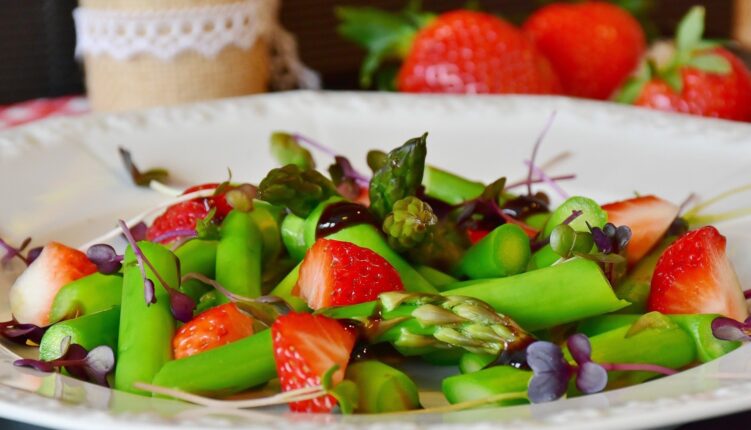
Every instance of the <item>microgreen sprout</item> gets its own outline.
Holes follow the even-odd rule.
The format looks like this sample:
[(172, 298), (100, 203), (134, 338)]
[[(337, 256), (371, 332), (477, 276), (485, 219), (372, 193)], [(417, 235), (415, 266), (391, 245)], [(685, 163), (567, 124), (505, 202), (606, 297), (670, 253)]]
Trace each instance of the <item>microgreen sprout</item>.
[(552, 126), (555, 119), (557, 115), (557, 111), (553, 111), (546, 122), (535, 143), (533, 147), (532, 155), (528, 163), (527, 193), (529, 196), (533, 195), (532, 191), (531, 182), (534, 175), (535, 169), (535, 163), (537, 156), (538, 150), (547, 134)]
[(255, 199), (258, 193), (258, 189), (254, 185), (247, 183), (243, 183), (227, 191), (225, 197), (229, 205), (234, 209), (245, 212), (250, 212), (253, 208), (253, 199)]
[(176, 319), (182, 322), (186, 322), (192, 319), (195, 306), (194, 300), (185, 294), (170, 286), (159, 273), (141, 250), (124, 221), (119, 220), (118, 223), (136, 257), (137, 264), (141, 272), (144, 284), (144, 297), (147, 305), (156, 303), (155, 285), (153, 281), (147, 277), (146, 271), (146, 267), (148, 267), (168, 294), (170, 299), (170, 306), (172, 314)]
[(744, 322), (737, 321), (733, 319), (725, 317), (718, 317), (713, 320), (711, 325), (713, 334), (718, 339), (730, 341), (751, 341), (751, 317), (747, 318)]
[(122, 265), (123, 256), (118, 254), (112, 246), (105, 244), (97, 244), (90, 247), (86, 252), (88, 259), (95, 264), (99, 272), (107, 275), (116, 273), (121, 269)]
[(58, 359), (47, 361), (31, 359), (17, 359), (13, 364), (19, 367), (28, 367), (43, 372), (51, 372), (64, 369), (77, 378), (89, 381), (103, 386), (108, 387), (107, 377), (113, 370), (115, 366), (115, 357), (111, 348), (105, 345), (99, 346), (87, 351), (83, 346), (71, 343), (71, 339), (68, 335), (61, 341), (61, 354)]
[(143, 187), (148, 187), (152, 181), (161, 182), (168, 178), (169, 174), (167, 170), (162, 168), (155, 168), (142, 172), (135, 164), (132, 158), (132, 154), (126, 149), (122, 147), (118, 148), (123, 163), (135, 185)]
[(43, 248), (39, 247), (31, 248), (24, 257), (23, 252), (31, 242), (31, 238), (27, 237), (18, 247), (14, 247), (6, 242), (0, 237), (0, 248), (5, 251), (5, 255), (0, 260), (0, 264), (4, 266), (8, 264), (13, 258), (17, 258), (22, 261), (28, 266), (38, 257)]
[(370, 178), (356, 170), (346, 158), (338, 154), (330, 148), (314, 140), (299, 133), (293, 133), (292, 136), (299, 144), (305, 144), (330, 156), (335, 158), (335, 166), (338, 165), (342, 168), (342, 173), (347, 177), (352, 179), (357, 182), (358, 185), (367, 187), (370, 181)]
[(4, 338), (17, 344), (26, 345), (30, 342), (38, 345), (40, 342), (47, 328), (45, 327), (40, 327), (33, 324), (25, 323), (20, 323), (13, 319), (9, 321), (0, 322), (0, 335)]
[(614, 224), (610, 223), (605, 224), (603, 228), (593, 227), (587, 223), (587, 225), (592, 235), (592, 238), (598, 250), (604, 254), (618, 254), (624, 250), (630, 241), (632, 234), (631, 229), (625, 225), (616, 227)]
[(682, 218), (691, 226), (697, 226), (729, 220), (745, 216), (751, 216), (751, 207), (741, 208), (713, 214), (704, 214), (701, 212), (710, 206), (725, 200), (735, 195), (742, 193), (751, 191), (751, 184), (747, 184), (721, 193), (714, 197), (697, 204), (683, 214)]
[(565, 358), (561, 347), (553, 343), (545, 341), (538, 341), (531, 344), (527, 349), (527, 363), (532, 370), (534, 375), (528, 385), (528, 398), (533, 403), (549, 402), (561, 398), (568, 389), (569, 382), (573, 377), (578, 390), (586, 394), (601, 392), (608, 384), (608, 371), (645, 371), (668, 375), (678, 373), (673, 369), (646, 363), (625, 364), (617, 363), (598, 363), (592, 360), (592, 348), (588, 337), (578, 332), (567, 339), (566, 346), (575, 364), (571, 364)]

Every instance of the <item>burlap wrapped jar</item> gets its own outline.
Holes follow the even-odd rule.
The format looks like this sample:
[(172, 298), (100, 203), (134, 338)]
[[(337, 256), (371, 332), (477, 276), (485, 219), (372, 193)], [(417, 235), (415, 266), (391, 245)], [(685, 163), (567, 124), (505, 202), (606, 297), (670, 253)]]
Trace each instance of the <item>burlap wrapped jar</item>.
[[(216, 53), (209, 55), (187, 48), (169, 58), (162, 58), (150, 52), (138, 53), (127, 58), (118, 58), (106, 52), (79, 52), (85, 64), (87, 90), (92, 108), (98, 111), (115, 111), (258, 93), (266, 91), (269, 79), (269, 54), (264, 30), (260, 31), (250, 47), (244, 48), (228, 43)], [(83, 10), (122, 12), (121, 17), (131, 13), (161, 13), (168, 16), (169, 12), (193, 8), (191, 12), (199, 12), (201, 8), (243, 3), (249, 0), (81, 0), (80, 5)], [(199, 29), (181, 28), (180, 31), (226, 31), (226, 28), (214, 27), (214, 23), (207, 23), (205, 27)], [(276, 18), (254, 17), (249, 24), (247, 18), (243, 24), (258, 25), (271, 25), (262, 21)], [(176, 30), (159, 28), (158, 31), (172, 31)], [(267, 0), (250, 0), (259, 3)], [(228, 28), (233, 23), (226, 21)], [(275, 6), (271, 12), (276, 13)]]

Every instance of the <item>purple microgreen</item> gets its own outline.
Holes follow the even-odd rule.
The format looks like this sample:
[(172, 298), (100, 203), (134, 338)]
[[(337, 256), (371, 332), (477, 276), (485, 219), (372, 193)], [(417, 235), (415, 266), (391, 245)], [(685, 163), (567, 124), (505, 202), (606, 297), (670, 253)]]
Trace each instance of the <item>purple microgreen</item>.
[(359, 185), (365, 187), (369, 186), (370, 178), (356, 170), (346, 158), (338, 154), (332, 149), (310, 138), (298, 133), (291, 134), (298, 144), (305, 144), (318, 150), (334, 158), (336, 163), (331, 167), (336, 166), (342, 170), (342, 174), (346, 177), (354, 180)]
[(689, 224), (684, 218), (678, 217), (671, 224), (666, 232), (666, 236), (678, 237), (688, 232), (689, 228)]
[(657, 373), (668, 376), (678, 373), (678, 371), (664, 366), (646, 363), (599, 363), (599, 365), (607, 371), (626, 371), (649, 372)]
[(119, 152), (122, 161), (132, 180), (137, 186), (148, 187), (152, 180), (162, 182), (168, 178), (169, 174), (167, 170), (162, 168), (158, 168), (150, 169), (144, 172), (137, 168), (132, 158), (132, 154), (126, 149), (122, 147), (119, 147)]
[(545, 183), (549, 186), (564, 200), (569, 198), (569, 195), (549, 176), (545, 173), (543, 169), (535, 165), (529, 160), (525, 160), (524, 163), (529, 167), (531, 167), (535, 175), (536, 175)]
[(228, 290), (218, 282), (200, 273), (191, 272), (183, 275), (181, 283), (190, 280), (197, 280), (216, 289), (220, 293), (224, 295), (229, 301), (235, 304), (240, 311), (253, 318), (268, 327), (280, 316), (289, 312), (292, 308), (282, 299), (275, 296), (263, 296), (255, 298), (250, 298), (236, 294)]
[(696, 193), (693, 192), (688, 195), (684, 201), (680, 204), (678, 213), (681, 214), (685, 211), (688, 206), (695, 201), (698, 197)]
[(573, 373), (572, 367), (565, 359), (561, 349), (558, 345), (545, 341), (538, 341), (529, 345), (527, 349), (527, 363), (533, 372), (533, 376), (530, 381), (528, 387), (528, 397), (531, 403), (540, 403), (552, 401), (561, 398), (565, 393), (567, 389), (568, 383)]
[(258, 188), (249, 183), (244, 183), (237, 186), (226, 192), (225, 198), (230, 206), (234, 209), (244, 212), (250, 212), (253, 208), (253, 201), (256, 197), (258, 193)]
[(180, 292), (175, 288), (171, 287), (145, 255), (136, 242), (123, 220), (118, 220), (118, 223), (136, 257), (137, 263), (142, 275), (144, 286), (144, 297), (147, 305), (156, 303), (155, 285), (153, 281), (147, 277), (145, 268), (148, 267), (168, 294), (170, 299), (170, 307), (173, 315), (178, 321), (187, 322), (192, 318), (192, 310), (195, 309), (195, 303), (192, 298)]
[[(533, 179), (526, 179), (508, 184), (505, 189), (508, 190), (524, 186), (532, 185), (546, 182), (546, 180), (539, 178)], [(549, 177), (549, 180), (554, 181), (558, 181), (571, 180), (576, 179), (576, 174), (568, 174), (566, 175), (561, 175)]]
[(145, 240), (147, 238), (148, 226), (142, 220), (129, 228), (130, 232), (134, 239), (137, 241)]
[(733, 319), (725, 317), (717, 317), (712, 322), (711, 326), (713, 335), (719, 339), (729, 341), (747, 341), (751, 340), (751, 317), (747, 318), (744, 322), (737, 321)]
[(333, 158), (335, 158), (335, 163), (329, 167), (329, 172), (335, 184), (337, 185), (343, 181), (351, 181), (362, 187), (369, 187), (370, 179), (356, 170), (345, 156), (338, 155)]
[(80, 345), (70, 343), (69, 337), (61, 342), (61, 358), (49, 361), (30, 359), (24, 359), (16, 360), (13, 364), (19, 367), (29, 367), (47, 373), (63, 369), (76, 378), (89, 381), (107, 387), (108, 385), (107, 377), (113, 370), (115, 366), (115, 360), (114, 353), (110, 347), (105, 345), (99, 346), (88, 351)]
[(17, 258), (22, 261), (28, 266), (36, 259), (41, 252), (41, 248), (34, 248), (30, 249), (25, 257), (22, 252), (28, 247), (31, 242), (31, 238), (27, 236), (18, 247), (13, 247), (1, 238), (0, 239), (0, 249), (5, 250), (5, 255), (0, 259), (0, 263), (4, 266), (8, 264), (13, 258)]
[(231, 169), (229, 167), (227, 168), (228, 174), (228, 179), (218, 185), (214, 190), (213, 196), (217, 196), (226, 193), (229, 189), (231, 187), (232, 173)]
[(292, 136), (296, 140), (298, 144), (305, 144), (314, 148), (334, 158), (337, 155), (335, 151), (328, 147), (322, 144), (318, 143), (318, 142), (299, 133), (293, 133)]
[(587, 223), (587, 225), (592, 235), (592, 237), (597, 248), (602, 254), (618, 254), (626, 248), (632, 236), (632, 230), (627, 226), (619, 226), (617, 227), (611, 223), (607, 223), (603, 228), (593, 227)]
[(150, 240), (155, 243), (163, 243), (184, 238), (194, 238), (198, 236), (197, 230), (189, 229), (178, 229), (174, 230), (168, 231)]
[(572, 212), (561, 224), (568, 225), (575, 220), (584, 213), (580, 210), (572, 210)]
[(751, 298), (751, 290), (745, 290), (744, 293), (744, 298), (748, 300), (749, 299)]
[(600, 392), (607, 386), (608, 380), (608, 374), (606, 369), (601, 364), (590, 361), (588, 362), (582, 363), (577, 367), (576, 382), (576, 386), (582, 393), (589, 394)]
[(41, 327), (28, 323), (20, 323), (13, 319), (9, 321), (0, 322), (0, 335), (4, 338), (15, 343), (22, 345), (26, 345), (30, 342), (38, 345), (47, 329), (47, 327)]
[(100, 273), (108, 275), (116, 273), (121, 269), (122, 265), (123, 256), (118, 254), (112, 246), (105, 244), (97, 244), (88, 248), (86, 254), (89, 260), (96, 265), (97, 269)]
[(532, 188), (531, 183), (534, 173), (534, 167), (536, 160), (538, 151), (540, 146), (541, 146), (542, 142), (552, 126), (557, 114), (557, 111), (553, 111), (549, 117), (537, 139), (533, 147), (532, 155), (529, 161), (528, 169), (527, 186), (527, 193), (530, 197), (532, 194)]
[(591, 344), (587, 336), (580, 333), (578, 333), (571, 336), (567, 339), (567, 347), (573, 358), (579, 364), (591, 361), (591, 355), (592, 351)]

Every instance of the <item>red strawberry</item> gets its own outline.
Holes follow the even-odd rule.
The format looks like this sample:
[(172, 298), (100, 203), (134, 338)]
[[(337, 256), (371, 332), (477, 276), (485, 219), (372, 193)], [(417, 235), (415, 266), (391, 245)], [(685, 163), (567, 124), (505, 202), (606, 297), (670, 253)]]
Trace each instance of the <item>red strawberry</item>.
[(489, 14), (464, 10), (459, 10), (441, 15), (416, 34), (411, 48), (397, 77), (397, 89), (406, 92), (476, 93), (513, 93), (554, 94), (560, 92), (560, 84), (549, 63), (517, 28), (499, 18)]
[[(336, 320), (323, 316), (304, 313), (291, 313), (277, 319), (271, 327), (274, 353), (278, 375), (283, 392), (321, 384), (321, 377), (335, 365), (340, 366), (333, 376), (334, 385), (342, 381), (356, 338), (354, 334), (347, 330)], [(309, 400), (291, 403), (289, 408), (294, 412), (331, 412), (337, 401), (328, 395)]]
[[(203, 198), (199, 198), (170, 206), (163, 214), (156, 218), (147, 231), (147, 240), (153, 241), (158, 238), (160, 243), (168, 243), (173, 241), (179, 239), (179, 235), (164, 237), (160, 237), (171, 232), (175, 232), (181, 230), (191, 230), (195, 229), (197, 221), (206, 217), (212, 208), (217, 208), (213, 220), (219, 224), (232, 209), (227, 201), (224, 194)], [(183, 195), (202, 190), (216, 188), (220, 184), (212, 183), (208, 183), (191, 187), (185, 190)]]
[(529, 17), (523, 26), (524, 32), (529, 35), (541, 53), (547, 57), (559, 78), (565, 93), (573, 96), (600, 99), (608, 99), (638, 65), (645, 50), (645, 35), (639, 23), (628, 13), (619, 7), (606, 2), (587, 2), (578, 4), (555, 3), (542, 8)]
[(70, 282), (96, 272), (97, 268), (87, 257), (84, 253), (56, 242), (51, 242), (44, 247), (41, 253), (27, 269), (17, 278), (10, 291), (9, 301), (12, 313), (18, 322), (46, 326), (49, 322), (49, 313), (55, 296), (62, 287)]
[(324, 239), (318, 239), (307, 252), (300, 267), (299, 278), (296, 288), (300, 296), (307, 301), (309, 307), (315, 310), (326, 307), (356, 304), (374, 300), (382, 293), (392, 291), (400, 291), (404, 289), (399, 274), (389, 262), (373, 251), (348, 242)]
[(467, 232), (467, 236), (470, 242), (474, 245), (488, 235), (490, 232), (489, 230), (479, 229), (473, 229), (469, 228), (466, 232)]
[(253, 319), (238, 310), (234, 303), (226, 303), (203, 312), (178, 329), (173, 339), (173, 347), (174, 357), (178, 359), (186, 357), (236, 341), (249, 336), (253, 334)]
[(725, 59), (729, 64), (731, 70), (727, 73), (716, 73), (704, 71), (688, 65), (680, 69), (682, 84), (681, 92), (674, 90), (666, 81), (659, 79), (652, 79), (645, 85), (634, 102), (635, 105), (661, 110), (741, 121), (751, 121), (751, 73), (742, 61), (725, 49), (718, 48), (711, 51), (705, 51), (704, 55), (717, 55)]
[(671, 314), (716, 313), (743, 322), (749, 315), (743, 292), (736, 274), (726, 254), (726, 239), (713, 226), (707, 226), (700, 229), (688, 232), (668, 247), (658, 261), (651, 283), (651, 290), (648, 303), (648, 310)]
[(604, 205), (602, 208), (607, 212), (609, 222), (617, 226), (625, 225), (631, 228), (632, 236), (627, 248), (627, 260), (629, 265), (633, 265), (644, 257), (663, 237), (672, 223), (678, 215), (679, 207), (667, 201), (652, 195), (647, 195)]
[(704, 22), (704, 8), (694, 7), (681, 22), (678, 28), (675, 44), (659, 57), (655, 54), (647, 66), (642, 67), (640, 73), (629, 81), (621, 90), (617, 100), (654, 109), (741, 121), (751, 121), (751, 73), (741, 60), (728, 51), (701, 40)]

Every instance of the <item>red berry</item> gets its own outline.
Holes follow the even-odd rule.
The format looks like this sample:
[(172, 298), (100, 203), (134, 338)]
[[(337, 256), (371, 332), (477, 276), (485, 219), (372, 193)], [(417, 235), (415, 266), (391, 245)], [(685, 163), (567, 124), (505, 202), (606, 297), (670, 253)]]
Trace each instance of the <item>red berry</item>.
[(235, 304), (228, 303), (206, 310), (178, 329), (173, 339), (173, 350), (175, 359), (183, 358), (239, 340), (253, 334), (253, 319), (238, 310)]
[(564, 93), (573, 96), (600, 99), (608, 99), (637, 66), (645, 50), (645, 36), (640, 24), (627, 12), (613, 4), (601, 2), (588, 2), (576, 4), (555, 3), (537, 10), (525, 23), (523, 29), (531, 38), (541, 53), (547, 57), (560, 80)]
[[(333, 377), (334, 384), (342, 381), (356, 339), (355, 335), (347, 330), (336, 320), (323, 316), (304, 313), (291, 313), (277, 319), (271, 327), (274, 353), (278, 375), (283, 392), (321, 384), (321, 377), (335, 365), (339, 366)], [(337, 401), (329, 394), (315, 399), (291, 403), (289, 408), (294, 412), (331, 412)]]
[(663, 237), (678, 215), (679, 207), (667, 201), (652, 195), (647, 195), (608, 204), (601, 207), (608, 213), (608, 221), (617, 226), (626, 225), (632, 230), (632, 236), (627, 248), (627, 261), (631, 266), (643, 258)]
[(404, 289), (399, 274), (389, 262), (373, 251), (348, 242), (324, 239), (318, 239), (308, 251), (300, 267), (297, 289), (300, 296), (307, 301), (309, 308), (318, 309), (330, 306), (338, 306), (356, 304), (374, 300), (382, 293), (392, 291), (400, 291)]
[(653, 79), (646, 84), (633, 104), (660, 110), (691, 114), (740, 121), (751, 121), (751, 73), (741, 60), (727, 50), (719, 48), (712, 52), (720, 55), (729, 61), (732, 69), (730, 73), (724, 74), (705, 72), (689, 66), (683, 66), (681, 72), (683, 87), (680, 93), (676, 92), (665, 81), (658, 79)]
[(726, 239), (713, 226), (707, 226), (700, 229), (688, 232), (667, 248), (658, 261), (652, 279), (648, 307), (649, 311), (657, 311), (667, 314), (707, 314), (716, 313), (742, 322), (749, 316), (745, 298), (736, 274), (726, 254)]
[(501, 19), (489, 14), (464, 10), (441, 14), (430, 24), (418, 32), (398, 75), (397, 86), (400, 91), (409, 92), (476, 93), (514, 93), (555, 94), (560, 92), (560, 84), (549, 63), (519, 30)]

